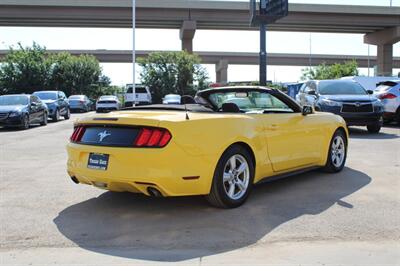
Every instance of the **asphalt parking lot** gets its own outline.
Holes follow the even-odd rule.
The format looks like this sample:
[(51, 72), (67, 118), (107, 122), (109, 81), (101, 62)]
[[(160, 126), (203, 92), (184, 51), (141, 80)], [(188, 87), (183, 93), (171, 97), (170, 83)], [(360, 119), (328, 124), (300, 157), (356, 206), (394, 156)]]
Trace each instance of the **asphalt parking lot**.
[(1, 239), (0, 253), (2, 265), (23, 264), (43, 265), (48, 264), (102, 264), (106, 265), (131, 263), (148, 264), (170, 262), (174, 264), (206, 265), (223, 263), (230, 265), (242, 263), (255, 264), (303, 264), (326, 265), (332, 264), (371, 265), (400, 265), (400, 128), (392, 126), (385, 127), (380, 134), (371, 135), (363, 128), (352, 128), (347, 166), (343, 172), (332, 175), (316, 171), (257, 186), (249, 200), (244, 206), (231, 210), (212, 209), (202, 197), (178, 198), (151, 198), (139, 195), (107, 192), (92, 187), (73, 184), (67, 176), (65, 169), (66, 158), (65, 145), (72, 132), (72, 120), (84, 114), (74, 114), (70, 120), (50, 124), (46, 127), (35, 127), (25, 131), (0, 129), (0, 169)]

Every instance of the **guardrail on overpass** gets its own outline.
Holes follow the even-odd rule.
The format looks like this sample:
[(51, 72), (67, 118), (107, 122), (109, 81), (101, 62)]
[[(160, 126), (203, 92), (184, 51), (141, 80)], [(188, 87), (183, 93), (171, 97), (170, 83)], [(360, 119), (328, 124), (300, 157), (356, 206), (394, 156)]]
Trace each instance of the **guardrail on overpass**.
[[(377, 61), (376, 57), (371, 57), (359, 55), (333, 55), (313, 54), (311, 55), (305, 54), (269, 53), (267, 61), (269, 65), (296, 66), (307, 66), (311, 64), (313, 66), (325, 63), (329, 65), (336, 63), (341, 63), (355, 59), (360, 67), (376, 66)], [(223, 81), (227, 80), (227, 69), (229, 64), (248, 65), (258, 65), (259, 61), (259, 57), (258, 53), (219, 52), (205, 52), (200, 51), (193, 53), (198, 54), (204, 64), (215, 64), (216, 66), (217, 76)], [(68, 52), (74, 55), (89, 54), (95, 56), (101, 63), (132, 63), (132, 52), (129, 50), (48, 50), (48, 53), (53, 53)], [(136, 51), (136, 57), (139, 58), (148, 56), (148, 54), (155, 51)], [(400, 57), (398, 57), (393, 60), (395, 68), (400, 68)], [(0, 50), (0, 62), (8, 51), (9, 50)]]

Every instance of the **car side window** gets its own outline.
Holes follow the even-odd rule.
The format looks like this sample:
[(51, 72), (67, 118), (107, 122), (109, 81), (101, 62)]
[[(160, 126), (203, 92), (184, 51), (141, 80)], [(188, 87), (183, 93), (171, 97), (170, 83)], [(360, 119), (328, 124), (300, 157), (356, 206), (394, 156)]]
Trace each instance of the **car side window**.
[(31, 103), (34, 103), (32, 102), (40, 104), (41, 102), (37, 96), (32, 95), (30, 98)]
[(301, 87), (300, 89), (300, 93), (305, 93), (305, 89), (307, 86), (305, 82)]

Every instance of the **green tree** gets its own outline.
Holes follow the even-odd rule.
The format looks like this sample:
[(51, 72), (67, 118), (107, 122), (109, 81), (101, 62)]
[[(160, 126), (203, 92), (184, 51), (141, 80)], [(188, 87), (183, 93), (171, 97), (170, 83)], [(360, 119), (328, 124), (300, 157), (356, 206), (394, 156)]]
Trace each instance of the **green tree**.
[(209, 84), (207, 72), (200, 64), (200, 59), (198, 56), (190, 54), (185, 51), (178, 52), (158, 52), (152, 53), (146, 58), (139, 59), (139, 65), (141, 66), (142, 70), (140, 77), (143, 84), (148, 85), (151, 91), (154, 103), (160, 103), (164, 95), (169, 94), (194, 95), (198, 89), (199, 90), (207, 88)]
[(115, 91), (116, 89), (110, 86), (111, 82), (109, 78), (103, 75), (99, 62), (94, 56), (88, 55), (73, 56), (67, 52), (56, 54), (48, 54), (45, 47), (42, 47), (34, 42), (32, 47), (24, 47), (18, 43), (18, 49), (11, 48), (0, 66), (0, 93), (31, 93), (38, 90), (63, 90), (67, 95), (78, 94), (85, 94), (91, 97), (99, 96), (103, 92)]
[(0, 68), (0, 83), (3, 88), (3, 93), (31, 93), (37, 90), (41, 90), (45, 88), (48, 77), (49, 69), (49, 65), (45, 58), (45, 49), (34, 42), (32, 47), (23, 47), (19, 42), (18, 47), (20, 49), (15, 49), (11, 47), (9, 52), (5, 57)]
[(64, 91), (67, 95), (76, 94), (89, 94), (92, 90), (93, 85), (100, 82), (101, 72), (101, 68), (98, 61), (94, 56), (88, 55), (73, 56), (68, 53), (60, 53), (48, 57), (49, 65), (51, 65), (50, 70), (50, 77), (48, 87)]
[(352, 60), (341, 64), (337, 63), (332, 65), (327, 65), (324, 63), (318, 66), (312, 68), (302, 69), (302, 80), (313, 79), (317, 80), (332, 79), (337, 79), (346, 76), (358, 76), (358, 65), (356, 61)]

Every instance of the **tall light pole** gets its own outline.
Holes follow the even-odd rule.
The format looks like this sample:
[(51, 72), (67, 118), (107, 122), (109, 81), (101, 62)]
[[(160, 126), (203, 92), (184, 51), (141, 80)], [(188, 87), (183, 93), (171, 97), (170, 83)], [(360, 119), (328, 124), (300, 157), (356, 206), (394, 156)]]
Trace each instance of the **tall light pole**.
[(133, 38), (132, 55), (132, 68), (133, 66), (132, 79), (133, 80), (132, 84), (133, 102), (133, 106), (137, 105), (136, 104), (136, 92), (135, 85), (136, 81), (135, 77), (136, 73), (135, 64), (136, 64), (135, 47), (135, 39), (136, 15), (136, 0), (132, 0), (132, 33)]

